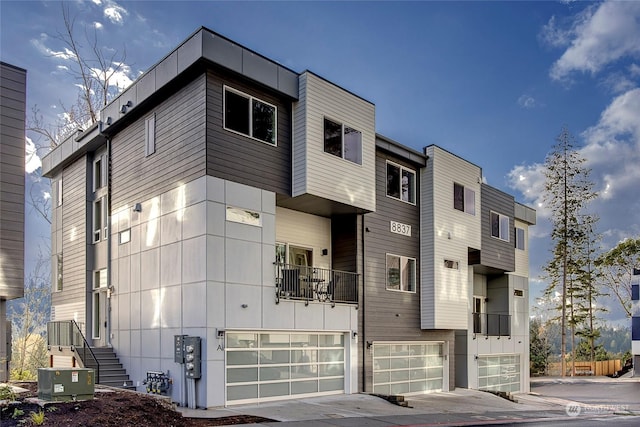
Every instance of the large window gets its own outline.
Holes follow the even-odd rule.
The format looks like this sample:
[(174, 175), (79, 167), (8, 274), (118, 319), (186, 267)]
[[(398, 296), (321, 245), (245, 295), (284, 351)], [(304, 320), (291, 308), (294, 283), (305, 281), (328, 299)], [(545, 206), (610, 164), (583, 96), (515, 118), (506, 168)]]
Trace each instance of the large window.
[(516, 233), (516, 240), (515, 245), (516, 249), (523, 250), (525, 250), (525, 230), (522, 228), (515, 227)]
[(491, 224), (491, 236), (509, 242), (509, 217), (493, 212), (492, 211), (490, 216)]
[(475, 215), (475, 191), (471, 189), (467, 188), (460, 184), (454, 183), (454, 208), (463, 212), (467, 213), (471, 215)]
[(415, 172), (398, 165), (388, 162), (387, 163), (387, 196), (411, 203), (415, 205)]
[(386, 288), (389, 290), (393, 290), (409, 292), (415, 292), (416, 288), (416, 260), (413, 258), (404, 257), (390, 254), (386, 254), (387, 281)]
[(277, 108), (274, 106), (244, 93), (225, 87), (224, 90), (224, 128), (276, 146), (277, 136), (276, 126), (277, 122)]
[(324, 118), (324, 151), (328, 153), (360, 165), (362, 164), (362, 133), (359, 131), (337, 122)]

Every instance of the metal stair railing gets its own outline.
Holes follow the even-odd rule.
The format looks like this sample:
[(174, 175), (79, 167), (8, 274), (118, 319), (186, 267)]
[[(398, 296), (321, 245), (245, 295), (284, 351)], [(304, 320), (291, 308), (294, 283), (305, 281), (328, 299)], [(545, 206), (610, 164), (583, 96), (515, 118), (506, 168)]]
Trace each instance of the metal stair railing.
[(99, 362), (76, 321), (72, 320), (66, 321), (56, 321), (48, 322), (47, 327), (47, 342), (49, 349), (53, 347), (69, 347), (78, 354), (85, 365), (88, 357), (95, 363), (95, 383), (100, 383), (100, 366)]

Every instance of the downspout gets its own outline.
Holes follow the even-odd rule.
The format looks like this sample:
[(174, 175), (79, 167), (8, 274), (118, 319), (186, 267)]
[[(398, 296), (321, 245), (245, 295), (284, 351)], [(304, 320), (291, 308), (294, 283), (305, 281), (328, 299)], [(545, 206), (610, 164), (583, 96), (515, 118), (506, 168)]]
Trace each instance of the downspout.
[(362, 258), (362, 293), (360, 309), (362, 310), (362, 336), (361, 340), (362, 344), (362, 385), (363, 383), (362, 391), (366, 392), (366, 369), (365, 365), (367, 348), (366, 329), (365, 297), (366, 293), (365, 286), (365, 248), (365, 234), (366, 230), (365, 223), (365, 218), (364, 214), (360, 214), (362, 219), (361, 222), (361, 236)]
[(106, 310), (106, 328), (107, 347), (112, 348), (111, 337), (111, 292), (112, 294), (111, 265), (112, 239), (111, 232), (111, 150), (110, 137), (106, 137), (107, 153), (107, 164), (106, 168), (107, 176), (107, 244), (107, 287)]

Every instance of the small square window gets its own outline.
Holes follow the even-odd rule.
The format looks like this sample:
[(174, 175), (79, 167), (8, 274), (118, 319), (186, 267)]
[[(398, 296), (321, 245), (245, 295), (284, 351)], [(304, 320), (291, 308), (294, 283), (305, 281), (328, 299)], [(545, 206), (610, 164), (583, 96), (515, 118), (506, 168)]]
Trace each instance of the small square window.
[(458, 270), (459, 268), (459, 263), (458, 261), (450, 260), (445, 260), (444, 262), (445, 268)]
[(130, 242), (131, 234), (131, 230), (129, 229), (128, 229), (121, 231), (119, 234), (119, 244), (125, 244), (129, 242)]
[(514, 296), (519, 297), (523, 297), (524, 295), (524, 291), (521, 289), (514, 289)]

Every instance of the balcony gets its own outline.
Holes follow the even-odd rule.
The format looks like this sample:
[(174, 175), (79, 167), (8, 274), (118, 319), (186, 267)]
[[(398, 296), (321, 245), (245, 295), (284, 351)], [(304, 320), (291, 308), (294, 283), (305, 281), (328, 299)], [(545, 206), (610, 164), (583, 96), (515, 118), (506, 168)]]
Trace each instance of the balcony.
[(488, 336), (510, 336), (511, 316), (512, 315), (483, 313), (473, 312), (473, 333)]
[(358, 274), (349, 272), (298, 265), (279, 263), (274, 263), (275, 267), (276, 287), (276, 302), (279, 303), (281, 299), (302, 300), (307, 304), (311, 301), (330, 303), (333, 307), (336, 303), (351, 304), (358, 304)]

